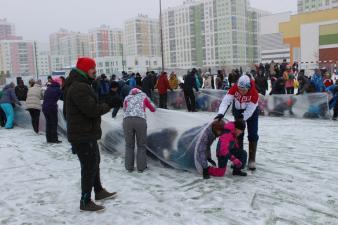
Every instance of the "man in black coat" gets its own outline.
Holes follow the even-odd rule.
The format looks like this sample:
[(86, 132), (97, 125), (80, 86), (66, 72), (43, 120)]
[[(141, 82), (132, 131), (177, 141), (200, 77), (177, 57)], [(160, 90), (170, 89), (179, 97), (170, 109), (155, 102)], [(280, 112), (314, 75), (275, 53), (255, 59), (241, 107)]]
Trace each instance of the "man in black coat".
[(198, 92), (199, 90), (196, 83), (196, 79), (195, 75), (196, 73), (196, 69), (194, 68), (191, 72), (186, 75), (184, 79), (183, 89), (186, 103), (188, 111), (191, 112), (196, 112), (196, 107), (195, 96), (193, 90), (194, 89)]
[(117, 81), (113, 81), (110, 83), (111, 89), (110, 87), (110, 91), (103, 101), (104, 102), (113, 107), (112, 118), (114, 118), (116, 117), (119, 110), (123, 105), (122, 99), (118, 91), (119, 87), (119, 83)]
[(263, 71), (259, 70), (257, 77), (255, 79), (256, 88), (259, 93), (265, 96), (266, 94), (267, 89), (268, 91), (268, 83), (267, 79), (264, 75)]
[(15, 88), (15, 93), (19, 101), (26, 101), (27, 98), (28, 88), (25, 84), (24, 86), (24, 81), (20, 79), (18, 82), (18, 84)]
[(147, 72), (145, 77), (143, 78), (142, 83), (142, 91), (147, 94), (147, 95), (151, 100), (152, 95), (151, 95), (153, 90), (154, 92), (154, 86), (153, 81), (154, 83), (152, 76), (150, 72)]
[(277, 94), (286, 94), (285, 86), (285, 82), (283, 77), (279, 78), (278, 78), (276, 82), (274, 84), (270, 93), (270, 95)]
[(100, 179), (100, 154), (97, 141), (101, 138), (102, 133), (101, 128), (101, 116), (109, 112), (112, 107), (104, 103), (99, 103), (97, 95), (92, 88), (91, 85), (95, 78), (96, 70), (96, 64), (94, 60), (90, 58), (79, 58), (75, 69), (71, 71), (70, 75), (66, 82), (65, 89), (64, 107), (65, 117), (67, 121), (67, 133), (68, 139), (72, 146), (73, 151), (76, 153), (80, 161), (81, 167), (81, 184), (82, 192), (80, 204), (80, 210), (87, 211), (100, 211), (104, 209), (104, 206), (96, 205), (91, 199), (91, 193), (94, 186), (95, 200), (102, 200), (116, 196), (116, 192), (110, 193), (102, 187)]

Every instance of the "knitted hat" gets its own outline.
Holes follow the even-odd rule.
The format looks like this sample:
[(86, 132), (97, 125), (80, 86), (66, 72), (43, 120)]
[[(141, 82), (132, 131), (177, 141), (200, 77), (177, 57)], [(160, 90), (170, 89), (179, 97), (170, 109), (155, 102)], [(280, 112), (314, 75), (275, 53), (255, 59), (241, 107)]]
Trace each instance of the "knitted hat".
[(79, 58), (76, 65), (76, 68), (86, 73), (88, 73), (89, 70), (96, 67), (96, 64), (94, 59), (87, 57), (81, 57), (83, 58)]
[(251, 82), (250, 78), (246, 75), (243, 75), (239, 78), (238, 83), (238, 87), (245, 89), (250, 89), (251, 87)]

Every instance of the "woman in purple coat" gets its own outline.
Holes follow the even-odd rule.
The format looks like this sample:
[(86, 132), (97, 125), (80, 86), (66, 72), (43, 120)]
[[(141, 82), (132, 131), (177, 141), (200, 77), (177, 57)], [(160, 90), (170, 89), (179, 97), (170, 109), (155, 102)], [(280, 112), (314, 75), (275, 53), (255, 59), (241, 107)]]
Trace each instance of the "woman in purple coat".
[(47, 143), (60, 143), (62, 142), (58, 140), (57, 130), (58, 118), (58, 107), (57, 103), (60, 98), (62, 94), (62, 92), (60, 88), (60, 84), (54, 81), (52, 81), (52, 82), (48, 87), (44, 95), (44, 99), (42, 107), (42, 110), (45, 116), (46, 120), (46, 135)]

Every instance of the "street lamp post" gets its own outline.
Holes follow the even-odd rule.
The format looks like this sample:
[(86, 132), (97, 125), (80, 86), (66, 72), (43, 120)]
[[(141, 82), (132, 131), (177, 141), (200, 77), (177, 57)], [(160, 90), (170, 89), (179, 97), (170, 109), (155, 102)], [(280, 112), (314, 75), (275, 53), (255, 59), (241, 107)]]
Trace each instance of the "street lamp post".
[(36, 44), (37, 45), (35, 41), (34, 42), (34, 58), (35, 62), (36, 74), (36, 80), (40, 79), (39, 78), (39, 73), (38, 69), (39, 71), (38, 64), (38, 59), (37, 52), (37, 48)]
[(161, 46), (161, 50), (162, 66), (162, 70), (163, 72), (165, 68), (164, 67), (164, 53), (163, 40), (163, 36), (162, 21), (162, 0), (159, 0), (160, 14), (160, 32)]
[(122, 55), (122, 63), (123, 71), (125, 71), (125, 67), (124, 54), (124, 49), (123, 44), (120, 44), (121, 51)]

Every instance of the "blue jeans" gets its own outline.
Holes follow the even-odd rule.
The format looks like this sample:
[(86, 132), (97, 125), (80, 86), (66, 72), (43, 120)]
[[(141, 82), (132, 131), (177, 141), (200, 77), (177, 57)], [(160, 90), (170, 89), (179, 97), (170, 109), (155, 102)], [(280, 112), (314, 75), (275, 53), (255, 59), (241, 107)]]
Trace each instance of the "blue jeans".
[[(258, 131), (258, 125), (259, 111), (259, 107), (257, 107), (257, 108), (250, 118), (246, 121), (248, 130), (248, 138), (249, 142), (258, 142), (259, 138)], [(243, 114), (244, 110), (238, 110), (234, 108), (233, 111), (233, 112), (235, 119), (242, 118), (243, 118), (242, 112)], [(238, 142), (240, 146), (241, 149), (243, 149), (244, 133), (243, 131), (243, 134), (238, 137)]]

